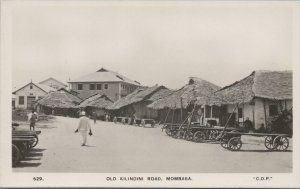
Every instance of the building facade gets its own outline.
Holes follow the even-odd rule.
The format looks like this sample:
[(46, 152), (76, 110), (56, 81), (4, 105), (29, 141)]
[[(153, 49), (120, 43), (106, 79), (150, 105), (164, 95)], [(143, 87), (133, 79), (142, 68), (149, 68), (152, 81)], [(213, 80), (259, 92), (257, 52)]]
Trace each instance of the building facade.
[(125, 96), (131, 93), (140, 86), (140, 83), (127, 78), (113, 71), (102, 68), (96, 72), (89, 74), (74, 80), (69, 81), (72, 90), (78, 93), (78, 96), (83, 99), (86, 99), (96, 94), (106, 95), (109, 98), (114, 101), (116, 101)]
[(51, 77), (47, 79), (40, 82), (39, 83), (39, 84), (46, 85), (53, 88), (57, 90), (62, 88), (66, 88), (67, 86), (67, 84), (65, 84), (62, 82), (55, 79)]
[(36, 101), (42, 98), (52, 91), (55, 91), (55, 89), (48, 86), (47, 85), (37, 84), (31, 82), (26, 85), (13, 92), (13, 95), (15, 95), (15, 98), (14, 102), (15, 108), (30, 109), (34, 109), (34, 104), (35, 106)]

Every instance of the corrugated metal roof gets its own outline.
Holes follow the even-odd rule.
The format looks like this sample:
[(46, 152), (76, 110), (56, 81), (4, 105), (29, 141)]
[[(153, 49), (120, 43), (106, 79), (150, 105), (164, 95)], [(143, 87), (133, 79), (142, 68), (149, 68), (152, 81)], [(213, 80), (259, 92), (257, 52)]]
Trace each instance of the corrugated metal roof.
[(139, 86), (140, 84), (139, 82), (132, 80), (118, 73), (107, 69), (102, 68), (96, 72), (82, 76), (82, 77), (69, 81), (69, 83), (86, 82), (125, 82), (130, 84), (137, 85)]

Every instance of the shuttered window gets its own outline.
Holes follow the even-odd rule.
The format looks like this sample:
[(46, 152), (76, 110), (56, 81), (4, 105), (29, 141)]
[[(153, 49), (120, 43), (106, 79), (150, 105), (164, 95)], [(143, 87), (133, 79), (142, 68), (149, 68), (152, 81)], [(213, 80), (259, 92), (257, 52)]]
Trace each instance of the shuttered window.
[(24, 105), (24, 96), (19, 96), (19, 105)]
[(78, 90), (82, 90), (83, 89), (83, 85), (82, 84), (78, 84), (77, 87)]

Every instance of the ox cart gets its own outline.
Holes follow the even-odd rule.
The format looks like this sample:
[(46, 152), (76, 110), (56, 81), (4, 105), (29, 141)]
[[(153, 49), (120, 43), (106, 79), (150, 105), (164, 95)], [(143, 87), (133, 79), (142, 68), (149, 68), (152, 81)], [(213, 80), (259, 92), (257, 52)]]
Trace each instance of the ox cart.
[[(166, 134), (174, 138), (179, 138), (197, 142), (215, 141), (218, 139), (217, 138), (224, 129), (224, 128), (225, 127), (217, 126), (211, 126), (201, 125), (198, 123), (191, 123), (191, 125), (185, 124), (165, 124), (163, 128), (161, 129), (165, 129)], [(239, 128), (227, 127), (229, 128), (225, 128), (226, 131), (244, 131), (244, 128)]]
[(14, 166), (18, 164), (18, 162), (22, 160), (28, 153), (28, 152), (38, 144), (38, 136), (41, 132), (42, 131), (37, 131), (19, 130), (13, 130), (12, 133), (12, 165)]
[(271, 151), (285, 151), (288, 149), (289, 145), (289, 140), (288, 138), (292, 136), (288, 134), (263, 133), (255, 133), (237, 132), (233, 131), (229, 132), (225, 131), (225, 132), (221, 134), (219, 138), (221, 146), (226, 149), (233, 151), (237, 151), (241, 149), (242, 145), (242, 142), (241, 137), (244, 136), (249, 136), (264, 137), (264, 144), (266, 148), (267, 149)]

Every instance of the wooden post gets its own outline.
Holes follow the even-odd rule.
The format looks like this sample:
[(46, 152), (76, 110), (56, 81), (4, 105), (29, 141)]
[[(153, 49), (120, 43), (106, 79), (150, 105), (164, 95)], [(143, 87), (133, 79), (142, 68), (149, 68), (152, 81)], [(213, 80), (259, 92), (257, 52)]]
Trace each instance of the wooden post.
[(167, 120), (169, 113), (171, 110), (172, 109), (168, 109), (166, 117), (164, 123), (165, 124)]
[(267, 123), (266, 112), (265, 103), (265, 99), (263, 99), (263, 104), (264, 112), (265, 126), (265, 130), (267, 127)]
[(176, 109), (176, 105), (175, 108), (173, 110), (172, 120), (171, 124), (173, 124), (175, 111)]
[(182, 96), (180, 99), (181, 110), (181, 114), (180, 121), (181, 123), (183, 119), (183, 105)]

